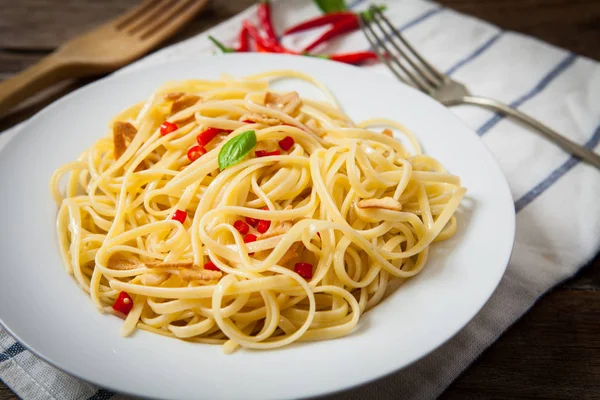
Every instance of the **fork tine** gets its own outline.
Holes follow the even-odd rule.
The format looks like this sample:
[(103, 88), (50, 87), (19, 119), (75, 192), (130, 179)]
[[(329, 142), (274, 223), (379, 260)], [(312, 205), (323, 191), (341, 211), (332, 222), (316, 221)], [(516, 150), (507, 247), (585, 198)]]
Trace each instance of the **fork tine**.
[[(393, 54), (386, 45), (384, 40), (381, 39), (375, 32), (371, 24), (365, 18), (361, 13), (359, 20), (362, 29), (367, 39), (378, 56), (379, 58), (399, 80), (406, 82), (407, 78), (411, 81), (406, 83), (409, 83), (427, 93), (431, 93), (432, 89), (431, 85), (427, 82), (424, 82), (421, 78), (416, 76), (396, 57)], [(392, 65), (395, 65), (401, 69), (406, 76), (404, 76)]]
[(197, 13), (206, 4), (207, 0), (189, 0), (185, 1), (179, 1), (178, 7), (175, 7), (168, 13), (147, 28), (142, 34), (141, 38), (142, 40), (151, 38), (155, 33), (159, 33), (162, 35), (170, 35), (176, 32), (179, 27), (193, 18)]
[[(405, 59), (412, 68), (419, 76), (421, 78), (428, 83), (434, 88), (438, 86), (442, 83), (442, 80), (428, 71), (427, 68), (420, 65), (416, 62), (401, 47), (396, 39), (397, 39), (398, 32), (391, 25), (387, 19), (380, 14), (378, 18), (375, 14), (372, 20), (384, 34), (385, 38), (395, 49), (400, 56)], [(385, 19), (385, 23), (392, 32), (391, 34), (380, 22), (383, 19)]]
[[(359, 20), (362, 31), (381, 62), (383, 62), (396, 77), (400, 80), (404, 82), (406, 81), (406, 78), (398, 73), (398, 71), (391, 64), (388, 58), (384, 53), (380, 50), (377, 36), (373, 32), (371, 27), (370, 27), (362, 14), (359, 14)], [(412, 82), (413, 86), (417, 83)]]
[(123, 14), (119, 16), (110, 22), (117, 30), (120, 30), (131, 23), (135, 20), (144, 15), (152, 9), (154, 8), (157, 3), (152, 0), (145, 0), (137, 6)]
[[(437, 78), (437, 84), (439, 84), (445, 80), (445, 76), (419, 54), (414, 48), (401, 34), (396, 27), (393, 26), (389, 20), (379, 8), (371, 5), (371, 11), (374, 16), (378, 16), (380, 20), (382, 20), (393, 33), (411, 53), (414, 57), (424, 65), (427, 70)], [(403, 56), (407, 59), (414, 68), (420, 71), (422, 75), (426, 75), (428, 73), (422, 73), (423, 69), (419, 69), (409, 56), (408, 58), (402, 51)], [(378, 22), (378, 18), (374, 18), (375, 21)], [(398, 47), (394, 42), (396, 48)], [(384, 29), (380, 27), (380, 29)]]

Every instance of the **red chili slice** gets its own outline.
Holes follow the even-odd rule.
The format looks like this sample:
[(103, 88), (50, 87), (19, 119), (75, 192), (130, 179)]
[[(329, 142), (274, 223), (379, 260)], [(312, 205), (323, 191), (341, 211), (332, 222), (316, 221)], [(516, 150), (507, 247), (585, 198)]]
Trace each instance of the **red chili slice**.
[(236, 220), (233, 225), (236, 230), (237, 230), (243, 235), (247, 234), (249, 231), (249, 227), (247, 223), (242, 220)]
[(249, 233), (244, 238), (244, 242), (247, 243), (255, 242), (257, 240), (257, 236), (253, 234)]
[(210, 261), (203, 265), (205, 270), (220, 271), (220, 269), (211, 261)]
[(192, 146), (188, 151), (187, 155), (189, 160), (193, 162), (199, 158), (203, 155), (207, 153), (206, 149), (202, 146), (198, 145), (194, 146)]
[(227, 130), (216, 128), (209, 128), (197, 135), (197, 141), (199, 145), (204, 146), (205, 146), (220, 133), (229, 133), (233, 132), (231, 130)]
[(289, 136), (287, 136), (279, 141), (279, 146), (282, 150), (287, 151), (293, 146), (295, 142), (293, 138)]
[(176, 220), (183, 224), (187, 217), (187, 212), (178, 209), (178, 210), (175, 211), (172, 217), (173, 220)]
[(300, 262), (302, 263), (296, 263), (294, 269), (295, 272), (305, 279), (308, 280), (312, 279), (313, 275), (313, 265), (309, 263), (304, 263)]
[(280, 150), (276, 150), (269, 152), (268, 152), (265, 150), (257, 150), (255, 152), (255, 156), (257, 157), (261, 157), (270, 156), (281, 155)]
[(256, 228), (259, 233), (264, 234), (269, 228), (271, 224), (271, 221), (267, 220), (260, 220), (258, 223)]
[(160, 126), (160, 132), (162, 136), (165, 136), (167, 134), (177, 130), (178, 128), (178, 126), (176, 124), (166, 121)]
[[(257, 236), (253, 234), (249, 233), (244, 238), (244, 242), (247, 243), (255, 242), (257, 240)], [(254, 255), (254, 252), (250, 253), (247, 254), (251, 256)]]
[(249, 217), (245, 217), (246, 222), (251, 226), (254, 227), (256, 227), (260, 220), (258, 219), (253, 218)]
[(134, 305), (133, 300), (126, 292), (123, 291), (119, 293), (119, 294), (113, 305), (113, 309), (124, 314), (128, 314), (130, 312)]
[(254, 40), (258, 52), (281, 53), (295, 53), (288, 50), (279, 44), (277, 40), (272, 40), (263, 37), (257, 28), (251, 21), (245, 20), (243, 23), (246, 28), (251, 39)]
[[(252, 217), (246, 217), (245, 219), (248, 224), (253, 227), (256, 228), (257, 226), (260, 221), (260, 219), (250, 218)], [(267, 211), (270, 209), (266, 206), (261, 209)]]

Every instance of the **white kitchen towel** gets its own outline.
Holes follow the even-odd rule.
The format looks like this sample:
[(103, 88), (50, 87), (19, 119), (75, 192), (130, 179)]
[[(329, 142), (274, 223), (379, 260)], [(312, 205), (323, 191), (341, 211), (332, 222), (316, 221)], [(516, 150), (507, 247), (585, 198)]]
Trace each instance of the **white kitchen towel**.
[[(495, 293), (479, 314), (456, 336), (431, 354), (399, 372), (361, 387), (327, 397), (331, 399), (379, 399), (383, 398), (426, 399), (435, 398), (546, 291), (575, 273), (598, 253), (600, 240), (600, 172), (564, 152), (532, 131), (498, 114), (470, 106), (463, 106), (452, 109), (465, 123), (478, 133), (496, 157), (508, 179), (517, 211), (517, 231), (514, 252), (506, 273)], [(600, 68), (597, 62), (573, 54), (526, 36), (502, 30), (487, 23), (423, 0), (387, 1), (387, 15), (415, 46), (434, 64), (466, 84), (474, 93), (498, 99), (519, 108), (590, 149), (596, 148), (600, 139)], [(70, 376), (41, 361), (0, 329), (0, 378), (24, 399), (105, 399), (118, 397), (108, 390), (101, 389)], [(214, 53), (215, 49), (207, 39), (209, 33), (227, 43), (233, 43), (243, 18), (255, 19), (255, 6), (205, 33), (157, 52), (129, 66), (125, 70), (173, 60), (192, 59)], [(273, 12), (277, 30), (318, 14), (316, 7), (308, 0), (274, 1)], [(329, 45), (324, 51), (368, 49), (367, 41), (360, 32), (354, 32)], [(22, 128), (18, 127), (0, 134), (0, 148)], [(288, 46), (298, 46), (310, 37), (286, 38)], [(357, 10), (368, 6), (368, 1), (356, 0), (350, 5)], [(389, 73), (383, 65), (364, 66), (379, 73)]]

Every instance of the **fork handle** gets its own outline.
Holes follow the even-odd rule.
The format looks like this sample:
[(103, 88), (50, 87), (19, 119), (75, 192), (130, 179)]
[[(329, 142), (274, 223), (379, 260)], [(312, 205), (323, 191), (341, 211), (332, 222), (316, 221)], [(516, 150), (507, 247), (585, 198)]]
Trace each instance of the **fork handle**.
[(568, 139), (554, 130), (545, 125), (536, 119), (508, 105), (498, 101), (482, 97), (470, 96), (465, 96), (459, 101), (445, 104), (448, 106), (460, 104), (469, 104), (481, 106), (499, 112), (517, 119), (538, 130), (545, 137), (569, 153), (578, 157), (599, 169), (600, 169), (600, 155)]
[(12, 108), (21, 102), (39, 91), (44, 89), (69, 77), (72, 68), (61, 59), (53, 54), (42, 59), (42, 60), (18, 74), (0, 83), (0, 116), (5, 115)]

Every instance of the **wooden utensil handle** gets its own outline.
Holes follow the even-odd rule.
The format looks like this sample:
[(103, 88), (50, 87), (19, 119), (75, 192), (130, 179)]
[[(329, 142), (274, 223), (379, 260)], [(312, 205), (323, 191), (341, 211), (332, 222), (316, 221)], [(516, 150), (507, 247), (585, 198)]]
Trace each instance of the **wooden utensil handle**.
[(39, 62), (16, 75), (0, 83), (0, 116), (4, 115), (12, 108), (37, 92), (68, 77), (68, 65), (62, 60), (54, 55), (50, 55)]

